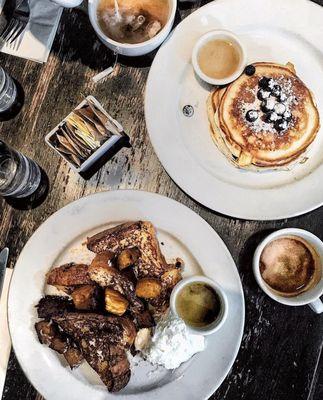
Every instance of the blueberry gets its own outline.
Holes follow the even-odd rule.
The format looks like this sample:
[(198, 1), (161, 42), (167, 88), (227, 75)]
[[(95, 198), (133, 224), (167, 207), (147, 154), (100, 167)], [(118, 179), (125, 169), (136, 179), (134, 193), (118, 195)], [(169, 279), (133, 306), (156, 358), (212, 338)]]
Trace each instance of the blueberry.
[(272, 89), (271, 92), (275, 97), (279, 97), (281, 93), (282, 90), (280, 85), (276, 84), (275, 84)]
[(269, 78), (267, 84), (267, 86), (268, 90), (272, 91), (275, 85), (275, 80), (273, 78)]
[(259, 81), (258, 83), (259, 87), (263, 89), (267, 89), (268, 87), (269, 78), (265, 77), (262, 77)]
[(281, 132), (287, 129), (288, 127), (288, 122), (286, 120), (280, 119), (281, 120), (277, 120), (274, 125), (275, 129), (279, 132)]
[(264, 100), (261, 104), (261, 110), (266, 113), (273, 110), (275, 106), (276, 102), (274, 98), (270, 97), (268, 99)]
[(251, 76), (255, 74), (256, 70), (256, 69), (253, 65), (250, 65), (246, 66), (246, 67), (244, 71), (246, 75)]
[(269, 98), (270, 94), (270, 92), (262, 89), (261, 89), (257, 92), (257, 96), (259, 100), (264, 100), (268, 98)]
[(277, 115), (274, 111), (272, 111), (268, 112), (265, 116), (265, 121), (269, 123), (272, 123), (277, 121), (281, 119), (281, 117)]
[(274, 107), (274, 111), (279, 115), (283, 115), (285, 112), (286, 111), (286, 107), (284, 103), (276, 103)]
[(287, 95), (283, 92), (282, 92), (277, 96), (277, 100), (280, 102), (285, 102), (287, 99)]
[(286, 110), (282, 116), (284, 117), (282, 118), (288, 122), (291, 121), (292, 117), (292, 115), (290, 111)]
[(249, 110), (246, 114), (246, 120), (249, 122), (255, 122), (258, 118), (259, 113), (258, 112), (257, 110)]

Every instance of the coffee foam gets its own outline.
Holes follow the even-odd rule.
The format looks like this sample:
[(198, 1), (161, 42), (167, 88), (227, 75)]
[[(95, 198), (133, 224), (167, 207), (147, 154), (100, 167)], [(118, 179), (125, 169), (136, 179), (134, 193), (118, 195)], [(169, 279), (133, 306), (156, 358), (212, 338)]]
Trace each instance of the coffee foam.
[(260, 257), (260, 272), (263, 279), (273, 291), (283, 296), (288, 297), (295, 296), (303, 292), (308, 290), (316, 285), (321, 275), (321, 267), (318, 255), (311, 245), (300, 237), (294, 236), (285, 236), (276, 239), (269, 243), (264, 249)]

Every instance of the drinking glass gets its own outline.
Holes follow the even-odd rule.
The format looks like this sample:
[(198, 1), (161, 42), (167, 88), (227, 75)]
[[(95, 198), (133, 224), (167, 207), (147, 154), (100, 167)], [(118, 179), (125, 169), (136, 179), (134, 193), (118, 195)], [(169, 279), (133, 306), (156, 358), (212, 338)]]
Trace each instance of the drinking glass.
[(27, 157), (13, 149), (0, 140), (0, 196), (20, 199), (32, 195), (39, 187), (41, 179), (41, 171), (39, 165)]
[(2, 113), (10, 109), (13, 105), (17, 97), (17, 88), (12, 78), (6, 73), (2, 67), (0, 67), (0, 113)]

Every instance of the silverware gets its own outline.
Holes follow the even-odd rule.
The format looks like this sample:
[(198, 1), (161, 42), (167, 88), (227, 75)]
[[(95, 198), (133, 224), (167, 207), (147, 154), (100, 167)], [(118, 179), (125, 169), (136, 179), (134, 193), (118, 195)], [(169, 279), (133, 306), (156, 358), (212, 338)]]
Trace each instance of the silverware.
[(4, 43), (9, 44), (13, 43), (22, 33), (26, 27), (30, 17), (30, 13), (29, 0), (18, 0), (11, 19), (6, 27), (0, 36), (0, 41)]
[(9, 254), (9, 250), (8, 248), (4, 248), (0, 253), (0, 298), (1, 296), (2, 288), (5, 275), (6, 268)]

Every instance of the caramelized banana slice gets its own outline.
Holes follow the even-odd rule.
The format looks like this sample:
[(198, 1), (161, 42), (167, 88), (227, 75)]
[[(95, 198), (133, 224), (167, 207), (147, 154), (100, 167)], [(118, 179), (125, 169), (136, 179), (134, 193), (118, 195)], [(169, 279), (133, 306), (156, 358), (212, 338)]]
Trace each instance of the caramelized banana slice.
[(90, 265), (93, 268), (104, 267), (102, 268), (110, 266), (111, 268), (113, 265), (114, 257), (115, 257), (114, 253), (113, 253), (109, 251), (105, 251), (100, 253), (95, 256)]
[(164, 273), (161, 278), (162, 282), (166, 285), (167, 288), (173, 288), (182, 278), (182, 277), (180, 269), (174, 268)]
[(110, 289), (106, 288), (108, 289), (105, 289), (105, 309), (109, 312), (116, 315), (121, 316), (125, 313), (129, 304), (129, 302), (118, 292), (114, 290)]
[(84, 285), (79, 287), (71, 293), (71, 296), (73, 300), (76, 309), (81, 310), (95, 310), (98, 308), (99, 304), (99, 296), (98, 289), (93, 285)]
[(135, 264), (138, 259), (140, 255), (139, 249), (135, 248), (132, 248), (128, 249), (122, 250), (117, 259), (118, 269), (122, 270), (129, 267), (130, 266)]
[(147, 299), (151, 298), (155, 298), (159, 296), (161, 292), (162, 288), (161, 282), (156, 279), (152, 278), (143, 278), (137, 282), (136, 289), (136, 294), (138, 297), (147, 298)]

